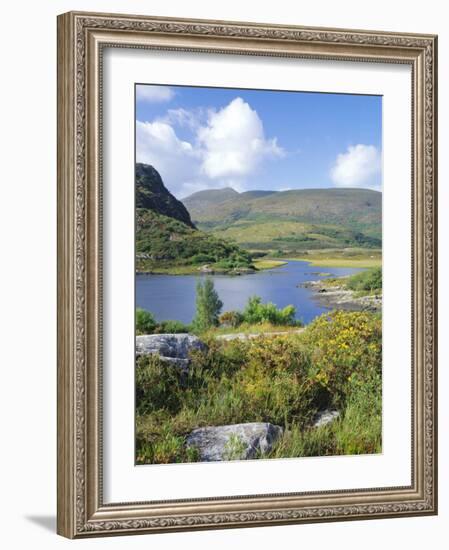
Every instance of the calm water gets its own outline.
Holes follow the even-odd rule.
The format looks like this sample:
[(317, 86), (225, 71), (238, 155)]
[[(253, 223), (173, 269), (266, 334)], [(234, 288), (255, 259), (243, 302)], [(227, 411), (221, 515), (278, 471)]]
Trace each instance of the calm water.
[[(324, 278), (317, 273), (325, 273), (329, 276), (340, 276), (352, 274), (362, 270), (355, 268), (326, 268), (314, 267), (303, 261), (292, 261), (282, 267), (253, 274), (237, 276), (219, 275), (210, 275), (221, 300), (224, 304), (222, 311), (243, 309), (249, 297), (253, 295), (261, 296), (263, 302), (271, 301), (280, 308), (293, 304), (296, 308), (296, 317), (306, 323), (327, 310), (314, 299), (312, 291), (300, 286), (302, 282)], [(174, 319), (187, 323), (191, 322), (195, 313), (195, 286), (198, 279), (203, 279), (205, 275), (140, 275), (136, 276), (136, 305), (152, 312), (158, 321)]]

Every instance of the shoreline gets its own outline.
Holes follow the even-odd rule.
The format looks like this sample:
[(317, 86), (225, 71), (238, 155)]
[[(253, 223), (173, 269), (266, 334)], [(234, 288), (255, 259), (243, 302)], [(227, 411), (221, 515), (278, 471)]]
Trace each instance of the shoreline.
[(347, 289), (342, 286), (329, 286), (324, 278), (324, 280), (307, 281), (300, 284), (303, 288), (307, 288), (313, 291), (313, 299), (317, 301), (324, 307), (341, 309), (343, 310), (358, 311), (381, 312), (382, 308), (382, 294), (374, 294), (361, 296), (357, 296), (357, 292), (352, 290)]
[(269, 259), (265, 260), (257, 260), (253, 262), (254, 267), (226, 269), (214, 268), (213, 265), (206, 264), (202, 266), (178, 266), (163, 268), (152, 270), (136, 270), (136, 275), (210, 275), (223, 275), (236, 276), (253, 274), (284, 266), (284, 265), (288, 264), (288, 260)]
[(290, 262), (306, 262), (309, 266), (326, 269), (327, 268), (344, 268), (367, 269), (382, 266), (382, 258), (344, 258), (336, 256), (325, 258), (321, 258), (317, 255), (309, 257), (308, 256), (292, 258), (279, 258), (269, 257), (265, 259), (258, 259), (253, 261), (253, 267), (228, 269), (216, 268), (212, 265), (208, 264), (201, 266), (183, 265), (177, 266), (156, 268), (147, 270), (136, 270), (136, 275), (208, 275), (224, 275), (235, 276), (252, 274), (278, 268), (286, 265)]
[(143, 275), (166, 275), (173, 276), (196, 275), (202, 276), (203, 275), (216, 275), (239, 276), (243, 275), (254, 274), (263, 270), (258, 270), (249, 268), (245, 268), (233, 270), (220, 270), (211, 268), (207, 270), (198, 269), (198, 268), (191, 269), (187, 266), (177, 268), (164, 270), (156, 270), (144, 271), (136, 270), (136, 276)]

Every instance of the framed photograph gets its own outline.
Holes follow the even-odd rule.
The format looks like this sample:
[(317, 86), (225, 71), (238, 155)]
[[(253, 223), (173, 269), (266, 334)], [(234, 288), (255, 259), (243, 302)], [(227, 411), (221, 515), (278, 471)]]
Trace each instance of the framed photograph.
[(436, 272), (437, 37), (426, 35), (71, 12), (58, 17), (58, 533), (69, 538), (142, 533), (437, 514), (436, 359)]

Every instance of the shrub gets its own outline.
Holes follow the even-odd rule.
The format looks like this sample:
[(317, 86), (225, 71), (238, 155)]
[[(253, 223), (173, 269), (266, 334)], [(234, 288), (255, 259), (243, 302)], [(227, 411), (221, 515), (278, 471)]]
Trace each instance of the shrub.
[(200, 331), (206, 330), (219, 324), (219, 315), (223, 305), (214, 287), (213, 281), (211, 279), (207, 278), (204, 282), (198, 281), (196, 288), (196, 314), (193, 323), (195, 330)]
[(194, 264), (204, 264), (216, 261), (214, 257), (206, 254), (196, 254), (191, 258), (191, 262)]
[(141, 308), (136, 308), (136, 333), (140, 335), (143, 334), (149, 334), (153, 333), (156, 326), (156, 322), (152, 313), (146, 310)]
[(311, 375), (325, 389), (332, 392), (333, 403), (337, 406), (341, 406), (345, 401), (356, 383), (362, 386), (376, 379), (380, 380), (382, 360), (382, 326), (380, 316), (366, 312), (352, 312), (334, 311), (330, 315), (325, 314), (315, 319), (301, 336), (309, 351), (312, 366)]
[(231, 269), (234, 267), (234, 263), (230, 260), (219, 260), (219, 261), (215, 263), (215, 267), (221, 269)]
[(225, 326), (229, 326), (235, 328), (239, 326), (243, 321), (243, 315), (239, 311), (234, 310), (228, 311), (223, 313), (219, 318), (219, 324)]
[(346, 285), (349, 289), (357, 291), (367, 291), (371, 292), (381, 290), (382, 288), (382, 269), (379, 267), (364, 271), (350, 277), (347, 282)]
[(176, 320), (167, 320), (159, 323), (153, 332), (161, 334), (163, 333), (167, 334), (188, 333), (190, 330), (190, 326), (185, 324), (180, 321)]
[(182, 377), (182, 371), (179, 369), (162, 361), (157, 355), (146, 355), (138, 358), (136, 365), (136, 375), (135, 379), (136, 389), (136, 405), (138, 414), (147, 414), (155, 411), (164, 409), (174, 413), (178, 411), (181, 403)]
[(261, 421), (266, 421), (287, 426), (293, 423), (305, 424), (315, 412), (313, 403), (316, 382), (309, 379), (309, 358), (300, 340), (296, 337), (261, 337), (247, 342), (245, 365), (238, 373), (238, 387), (242, 391), (247, 415)]
[(260, 297), (256, 296), (252, 296), (248, 301), (243, 312), (243, 320), (249, 324), (257, 324), (267, 322), (276, 325), (293, 325), (297, 324), (295, 317), (296, 310), (293, 305), (289, 305), (282, 309), (278, 309), (274, 304), (270, 302), (263, 304)]

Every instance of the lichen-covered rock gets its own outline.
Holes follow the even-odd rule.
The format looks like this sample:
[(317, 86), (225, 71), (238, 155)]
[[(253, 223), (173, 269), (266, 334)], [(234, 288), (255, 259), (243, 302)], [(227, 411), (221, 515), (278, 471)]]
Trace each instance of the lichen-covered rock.
[(255, 458), (258, 453), (264, 454), (270, 451), (277, 440), (282, 435), (283, 431), (281, 427), (268, 423), (256, 423), (249, 423), (199, 428), (192, 431), (187, 438), (187, 446), (195, 448), (198, 452), (200, 461), (206, 461), (242, 460)]
[(202, 350), (206, 349), (206, 345), (196, 336), (185, 333), (180, 334), (157, 334), (136, 336), (136, 356), (152, 354), (158, 354), (163, 360), (185, 369), (189, 366), (189, 355), (192, 350)]

